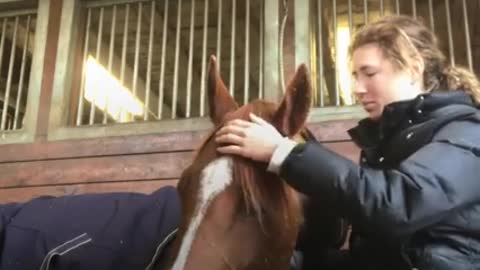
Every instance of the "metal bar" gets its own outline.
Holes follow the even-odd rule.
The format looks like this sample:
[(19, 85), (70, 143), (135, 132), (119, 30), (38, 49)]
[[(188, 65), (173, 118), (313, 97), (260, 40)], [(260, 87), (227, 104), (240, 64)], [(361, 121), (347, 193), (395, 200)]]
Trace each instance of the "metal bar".
[(138, 80), (138, 73), (140, 46), (141, 31), (142, 15), (142, 11), (143, 5), (142, 7), (142, 2), (139, 2), (138, 5), (136, 32), (135, 53), (134, 64), (133, 77), (133, 81), (132, 92), (134, 97), (136, 97), (137, 88)]
[(190, 23), (189, 44), (188, 65), (187, 78), (187, 83), (186, 104), (186, 109), (185, 118), (189, 118), (191, 114), (191, 101), (192, 83), (192, 79), (193, 57), (194, 35), (195, 4), (195, 0), (191, 0), (190, 19)]
[[(294, 18), (304, 18), (304, 19), (296, 21), (294, 26), (295, 40), (294, 47), (295, 45), (295, 66), (297, 67), (302, 64), (307, 64), (310, 69), (311, 66), (310, 61), (312, 60), (310, 51), (311, 49), (311, 33), (310, 29), (311, 29), (309, 17), (310, 13), (310, 5), (309, 1), (295, 1), (294, 12)], [(285, 33), (287, 18), (289, 12), (286, 0), (284, 0), (283, 5), (284, 9), (283, 10), (284, 15), (282, 19), (282, 24), (280, 32), (280, 47), (281, 53), (285, 39)], [(281, 65), (280, 74), (282, 89), (281, 88), (283, 94), (285, 90), (285, 82), (283, 74), (285, 75), (284, 69), (283, 52), (279, 58), (280, 64)]]
[(317, 28), (318, 36), (319, 40), (318, 41), (319, 59), (318, 57), (319, 65), (319, 96), (320, 106), (323, 107), (324, 105), (324, 83), (323, 85), (324, 79), (324, 70), (323, 49), (323, 40), (322, 29), (323, 25), (322, 16), (322, 0), (319, 0), (318, 3), (317, 7), (318, 19), (318, 30)]
[[(353, 18), (352, 11), (351, 0), (349, 0), (348, 12), (349, 28), (349, 34), (350, 38), (352, 36), (354, 31), (353, 28)], [(381, 6), (380, 9), (381, 16), (383, 16), (383, 12), (384, 8), (383, 4), (383, 0), (381, 0), (380, 3)], [(351, 89), (346, 89), (349, 90)]]
[[(338, 59), (337, 54), (336, 52), (335, 62), (337, 66), (337, 68), (335, 68), (335, 74), (334, 78), (335, 84), (335, 105), (339, 106), (340, 104), (339, 86), (338, 79)], [(335, 51), (339, 50), (338, 49), (336, 32), (337, 34), (337, 27), (336, 0), (332, 0), (333, 12), (332, 10), (333, 16), (333, 25), (334, 29), (333, 32)]]
[[(384, 0), (380, 0), (380, 16), (382, 17), (384, 14)], [(352, 0), (349, 0), (349, 4), (351, 5), (350, 1)]]
[(400, 4), (399, 0), (395, 0), (396, 9), (396, 13), (397, 15), (400, 14)]
[(283, 95), (279, 90), (280, 88), (280, 64), (278, 60), (280, 48), (279, 37), (279, 11), (279, 0), (265, 0), (265, 5), (263, 14), (264, 34), (264, 89), (263, 93), (265, 99), (275, 102), (279, 102)]
[(115, 34), (116, 24), (117, 10), (117, 6), (115, 5), (113, 6), (112, 15), (112, 22), (110, 31), (110, 35), (109, 54), (108, 61), (107, 65), (108, 71), (112, 72), (113, 58), (114, 54)]
[(153, 46), (154, 36), (155, 14), (156, 6), (156, 2), (152, 0), (151, 4), (150, 17), (149, 42), (148, 49), (147, 70), (146, 79), (145, 96), (144, 121), (148, 120), (149, 116), (150, 106), (149, 107), (150, 101), (151, 84), (152, 68)]
[[(120, 71), (120, 82), (123, 87), (125, 84), (125, 75), (126, 61), (126, 57), (128, 41), (128, 29), (129, 21), (130, 9), (130, 5), (128, 2), (125, 6), (125, 19), (124, 24), (122, 46), (121, 64)], [(122, 114), (124, 109), (120, 107), (118, 115), (120, 118)]]
[[(364, 23), (367, 24), (368, 22), (368, 0), (364, 0)], [(336, 1), (333, 1), (333, 5), (335, 6), (336, 5)]]
[(27, 53), (27, 49), (30, 36), (30, 32), (31, 16), (29, 15), (28, 14), (26, 26), (26, 32), (25, 30), (26, 35), (23, 46), (22, 58), (21, 63), (20, 73), (18, 87), (16, 103), (15, 108), (14, 118), (13, 125), (13, 129), (17, 129), (18, 127), (19, 120), (20, 104), (22, 98), (23, 90), (24, 78), (26, 61)]
[(91, 21), (91, 10), (89, 7), (87, 10), (87, 21), (85, 31), (84, 50), (83, 54), (82, 69), (82, 73), (80, 87), (80, 91), (78, 99), (77, 114), (76, 124), (77, 126), (82, 125), (84, 96), (86, 75), (86, 63), (88, 54), (89, 36), (89, 32)]
[[(294, 25), (295, 39), (295, 65), (299, 65), (299, 63), (305, 63), (304, 59), (308, 59), (306, 51), (305, 47), (309, 48), (308, 47), (308, 42), (304, 41), (308, 39), (308, 20), (297, 20)], [(281, 21), (279, 41), (279, 53), (278, 57), (279, 65), (279, 69), (281, 92), (285, 93), (286, 86), (285, 88), (284, 55), (284, 45), (286, 25), (288, 17), (288, 9), (287, 0), (282, 0), (283, 12), (283, 16)], [(298, 18), (306, 18), (303, 12), (308, 4), (308, 1), (296, 1), (294, 9), (295, 17)]]
[[(114, 54), (115, 35), (116, 21), (117, 9), (117, 5), (113, 5), (112, 16), (112, 21), (110, 35), (109, 53), (107, 67), (109, 72), (112, 73), (113, 58)], [(103, 120), (103, 124), (107, 124), (108, 120), (107, 113), (109, 104), (108, 104), (111, 97), (107, 97), (105, 101), (105, 106), (103, 109), (104, 113)]]
[(235, 47), (236, 27), (236, 0), (232, 0), (232, 14), (231, 16), (232, 20), (231, 37), (231, 41), (230, 70), (229, 87), (230, 95), (234, 96), (235, 89)]
[(250, 61), (249, 57), (250, 51), (250, 0), (246, 0), (246, 5), (245, 10), (246, 8), (245, 29), (245, 57), (244, 78), (244, 104), (247, 104), (249, 99), (249, 71), (250, 65), (249, 61)]
[(12, 77), (15, 55), (17, 34), (18, 30), (19, 16), (15, 17), (14, 27), (12, 40), (12, 44), (10, 54), (10, 58), (8, 72), (7, 76), (6, 89), (4, 99), (2, 115), (1, 124), (0, 130), (5, 130), (6, 119), (7, 115), (10, 97), (10, 93), (12, 84)]
[(218, 69), (220, 70), (221, 64), (221, 44), (222, 24), (222, 13), (223, 15), (222, 4), (223, 0), (218, 0), (217, 23), (217, 47), (216, 56)]
[[(104, 7), (100, 8), (100, 12), (98, 28), (98, 33), (96, 49), (96, 58), (99, 63), (100, 63), (101, 54), (101, 50), (103, 31)], [(94, 94), (92, 102), (90, 104), (90, 110), (89, 125), (93, 125), (95, 116), (95, 96)], [(100, 91), (98, 87), (97, 89), (95, 90)]]
[(8, 128), (9, 130), (13, 130), (13, 125), (14, 121), (13, 116), (9, 115), (8, 120), (8, 124), (9, 122)]
[(472, 71), (473, 72), (472, 52), (471, 48), (470, 33), (468, 20), (468, 16), (466, 0), (464, 0), (462, 1), (463, 11), (464, 22), (465, 32), (465, 36), (467, 60), (468, 66), (471, 72)]
[(417, 16), (416, 4), (416, 0), (412, 0), (412, 13), (414, 18), (418, 17)]
[(430, 23), (431, 30), (434, 31), (435, 27), (434, 26), (434, 14), (433, 5), (432, 1), (434, 0), (428, 0), (429, 15)]
[(259, 25), (259, 43), (260, 41), (259, 50), (259, 86), (258, 84), (259, 89), (259, 93), (258, 98), (260, 99), (264, 98), (263, 87), (263, 82), (264, 62), (264, 23), (263, 19), (264, 15), (264, 0), (259, 0), (261, 1), (260, 6), (260, 13), (259, 18), (260, 16)]
[(205, 113), (205, 90), (207, 78), (205, 77), (206, 72), (206, 68), (207, 46), (208, 25), (208, 21), (209, 0), (205, 0), (204, 7), (204, 13), (203, 30), (202, 53), (202, 60), (200, 88), (200, 116), (203, 117)]
[(180, 40), (180, 36), (181, 18), (182, 0), (178, 0), (177, 11), (177, 15), (176, 36), (175, 57), (174, 70), (173, 94), (172, 99), (172, 109), (171, 118), (174, 119), (176, 118), (177, 109), (178, 83), (178, 78), (179, 58)]
[(129, 16), (130, 6), (128, 3), (126, 6), (125, 15), (124, 28), (124, 32), (122, 44), (122, 51), (121, 62), (120, 79), (122, 86), (124, 83), (124, 78), (126, 63), (126, 59), (128, 35), (128, 28)]
[(165, 61), (166, 51), (167, 29), (167, 24), (168, 12), (169, 0), (165, 0), (164, 4), (164, 8), (162, 36), (162, 42), (161, 61), (159, 89), (158, 114), (158, 119), (162, 119), (163, 102), (164, 98), (164, 89)]
[[(352, 6), (352, 0), (348, 0), (348, 18), (349, 32), (352, 33), (353, 33), (353, 23)], [(383, 0), (381, 0), (381, 11), (382, 13), (383, 5)]]
[(96, 50), (96, 55), (97, 61), (101, 62), (100, 61), (101, 53), (101, 49), (103, 33), (103, 29), (104, 13), (104, 7), (100, 8), (99, 22), (98, 29), (98, 34)]
[[(317, 82), (318, 74), (318, 68), (317, 64), (318, 58), (317, 54), (318, 46), (318, 39), (316, 25), (317, 27), (317, 21), (318, 17), (317, 10), (318, 1), (315, 1), (315, 3), (309, 3), (309, 9), (312, 8), (312, 4), (315, 6), (312, 18), (315, 18), (309, 22), (310, 27), (312, 27), (313, 31), (309, 29), (308, 34), (309, 32), (309, 56), (310, 54), (309, 64), (311, 75), (312, 83), (311, 81), (312, 95), (313, 93), (312, 101), (313, 101), (312, 105), (315, 106), (318, 104), (317, 93), (318, 95), (318, 86)], [(309, 12), (310, 14), (310, 9)]]
[(6, 30), (8, 19), (4, 17), (2, 27), (2, 31), (0, 43), (0, 74), (1, 72), (3, 62), (4, 48), (5, 39), (6, 35)]
[(450, 10), (450, 6), (449, 4), (450, 0), (445, 0), (446, 13), (447, 25), (448, 39), (450, 58), (450, 64), (453, 66), (455, 66), (455, 56), (453, 40), (452, 34), (451, 17)]
[(94, 8), (107, 7), (117, 5), (131, 4), (135, 4), (139, 2), (147, 2), (152, 0), (96, 0), (94, 1), (84, 1), (85, 3), (84, 5), (89, 8)]
[(0, 18), (14, 17), (19, 16), (23, 16), (36, 15), (38, 10), (36, 9), (26, 9), (24, 10), (17, 10), (1, 11), (0, 14)]

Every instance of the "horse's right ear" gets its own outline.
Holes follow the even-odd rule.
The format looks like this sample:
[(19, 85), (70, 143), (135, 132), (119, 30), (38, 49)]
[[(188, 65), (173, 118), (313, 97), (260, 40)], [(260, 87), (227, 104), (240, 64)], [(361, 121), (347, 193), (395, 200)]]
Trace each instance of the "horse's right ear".
[(312, 91), (311, 84), (307, 67), (305, 64), (301, 64), (298, 68), (294, 76), (287, 85), (283, 99), (274, 116), (272, 123), (284, 136), (292, 136), (298, 133), (305, 124), (311, 106), (312, 98)]
[(230, 94), (223, 81), (218, 70), (216, 58), (212, 55), (209, 62), (208, 81), (208, 91), (209, 111), (212, 122), (216, 125), (220, 124), (225, 114), (235, 110), (239, 107)]

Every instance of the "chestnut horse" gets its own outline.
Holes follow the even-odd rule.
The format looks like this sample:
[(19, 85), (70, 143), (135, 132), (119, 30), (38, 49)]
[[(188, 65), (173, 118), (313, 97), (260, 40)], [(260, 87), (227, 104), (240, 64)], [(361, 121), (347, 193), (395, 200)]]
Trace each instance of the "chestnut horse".
[(254, 113), (272, 124), (285, 136), (296, 138), (305, 138), (304, 127), (311, 104), (311, 87), (306, 66), (301, 65), (286, 89), (283, 99), (279, 105), (262, 100), (257, 100), (239, 107), (229, 93), (218, 71), (215, 58), (212, 56), (209, 63), (208, 82), (208, 98), (210, 109), (210, 117), (215, 126), (214, 130), (198, 150), (192, 164), (184, 171), (178, 184), (182, 205), (182, 219), (176, 238), (171, 247), (171, 260), (165, 269), (180, 270), (267, 269), (284, 270), (289, 268), (289, 263), (302, 221), (302, 210), (299, 195), (276, 175), (266, 172), (266, 165), (238, 157), (219, 154), (216, 150), (217, 146), (213, 134), (225, 123), (233, 119), (248, 119), (249, 113)]

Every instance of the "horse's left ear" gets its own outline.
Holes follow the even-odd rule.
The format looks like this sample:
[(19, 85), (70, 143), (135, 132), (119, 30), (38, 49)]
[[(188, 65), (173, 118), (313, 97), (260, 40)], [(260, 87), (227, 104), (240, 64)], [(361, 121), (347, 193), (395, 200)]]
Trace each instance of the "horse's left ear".
[(208, 81), (208, 96), (210, 117), (213, 123), (216, 125), (220, 124), (225, 114), (235, 110), (239, 107), (230, 94), (221, 77), (218, 70), (216, 58), (212, 55), (209, 62)]
[(282, 101), (279, 106), (273, 118), (273, 124), (284, 136), (292, 136), (299, 132), (306, 122), (311, 105), (312, 99), (312, 89), (308, 70), (306, 65), (302, 64), (298, 68), (293, 78), (289, 82)]

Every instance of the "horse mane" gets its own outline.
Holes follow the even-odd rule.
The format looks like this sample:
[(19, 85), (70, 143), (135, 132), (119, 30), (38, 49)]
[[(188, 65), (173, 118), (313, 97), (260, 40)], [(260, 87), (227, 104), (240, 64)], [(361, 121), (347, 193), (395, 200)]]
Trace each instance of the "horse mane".
[[(280, 232), (269, 231), (265, 232), (264, 227), (275, 228), (275, 224), (281, 224), (294, 227), (302, 222), (301, 208), (297, 196), (293, 196), (293, 191), (286, 186), (288, 185), (276, 175), (266, 171), (266, 165), (262, 163), (253, 161), (239, 156), (232, 156), (234, 162), (233, 173), (234, 185), (239, 185), (241, 193), (240, 195), (243, 205), (243, 211), (249, 216), (254, 216), (265, 233), (275, 235)], [(217, 125), (197, 150), (196, 157), (205, 148), (218, 146), (214, 141), (215, 133), (225, 124), (229, 121), (235, 119), (249, 120), (249, 113), (253, 113), (271, 123), (278, 105), (273, 103), (261, 100), (257, 100), (248, 104), (233, 112), (226, 114), (221, 124)], [(308, 130), (304, 129), (300, 133), (302, 137), (308, 138)], [(287, 224), (290, 220), (294, 224)]]

